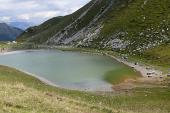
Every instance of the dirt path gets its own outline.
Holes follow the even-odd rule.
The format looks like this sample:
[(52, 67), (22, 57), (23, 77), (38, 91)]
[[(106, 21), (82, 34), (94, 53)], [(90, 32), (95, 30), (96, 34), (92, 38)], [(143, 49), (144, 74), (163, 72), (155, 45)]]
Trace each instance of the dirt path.
[(140, 72), (143, 77), (147, 77), (148, 79), (149, 75), (151, 77), (163, 77), (164, 76), (161, 71), (148, 67), (142, 64), (137, 64), (130, 62), (127, 61), (113, 56), (106, 53), (106, 56), (108, 56), (115, 59), (120, 62), (124, 64), (129, 66), (130, 67), (134, 68), (136, 71)]
[(118, 58), (107, 53), (105, 53), (105, 55), (115, 59), (119, 62), (120, 62), (135, 69), (137, 71), (141, 73), (142, 77), (139, 78), (135, 80), (130, 80), (132, 79), (127, 80), (124, 82), (113, 86), (113, 90), (116, 91), (127, 91), (134, 88), (139, 87), (146, 87), (144, 88), (149, 87), (147, 88), (156, 87), (164, 87), (160, 85), (163, 80), (164, 80), (165, 76), (162, 72), (153, 68), (146, 66), (145, 65), (136, 63), (130, 62), (124, 59)]

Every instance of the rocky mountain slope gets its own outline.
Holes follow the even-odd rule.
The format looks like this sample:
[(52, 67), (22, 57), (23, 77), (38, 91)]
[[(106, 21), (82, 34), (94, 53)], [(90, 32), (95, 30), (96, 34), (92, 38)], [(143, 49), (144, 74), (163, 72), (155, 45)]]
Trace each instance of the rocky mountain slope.
[(0, 41), (12, 41), (16, 39), (16, 37), (20, 35), (23, 31), (20, 29), (13, 27), (10, 26), (5, 23), (0, 23)]
[[(48, 41), (46, 40), (50, 40), (50, 38), (54, 37), (54, 35), (60, 34), (64, 34), (67, 28), (68, 29), (69, 27), (69, 33), (67, 36), (72, 35), (79, 31), (80, 30), (92, 21), (96, 15), (100, 10), (100, 8), (104, 6), (107, 2), (107, 4), (110, 2), (104, 0), (100, 0), (100, 2), (93, 0), (85, 6), (74, 13), (73, 14), (62, 17), (58, 17), (51, 19), (39, 26), (33, 27), (26, 30), (24, 34), (19, 37), (18, 40), (25, 40), (25, 39), (30, 42), (40, 43), (44, 43)], [(81, 21), (81, 23), (77, 23), (78, 21), (76, 20), (80, 20), (79, 18), (83, 19)]]
[(39, 26), (34, 27), (27, 29), (19, 38), (18, 36), (18, 41), (23, 41), (32, 42), (37, 44), (60, 45), (66, 45), (78, 47), (81, 47), (109, 49), (119, 51), (125, 51), (132, 54), (136, 53), (140, 53), (148, 49), (159, 46), (163, 44), (170, 44), (170, 1), (168, 0), (93, 0), (82, 8), (73, 14), (62, 17), (57, 17), (50, 20), (46, 22)]

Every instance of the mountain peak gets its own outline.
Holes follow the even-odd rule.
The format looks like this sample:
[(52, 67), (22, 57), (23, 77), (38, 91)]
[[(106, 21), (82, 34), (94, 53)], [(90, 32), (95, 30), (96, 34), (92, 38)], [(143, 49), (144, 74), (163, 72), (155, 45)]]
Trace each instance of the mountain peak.
[(2, 26), (9, 26), (5, 23), (3, 22), (1, 23), (0, 24)]
[(12, 41), (16, 39), (16, 37), (20, 35), (23, 31), (22, 30), (18, 28), (12, 27), (5, 23), (0, 23), (0, 41)]

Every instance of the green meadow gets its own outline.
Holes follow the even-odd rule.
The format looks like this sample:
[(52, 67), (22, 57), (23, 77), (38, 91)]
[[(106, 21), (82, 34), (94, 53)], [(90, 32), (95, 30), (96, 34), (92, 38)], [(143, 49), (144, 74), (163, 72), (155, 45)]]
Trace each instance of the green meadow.
[(62, 89), (50, 86), (31, 76), (12, 68), (7, 67), (3, 66), (0, 66), (0, 112), (3, 113), (71, 113), (76, 113), (74, 112), (81, 113), (170, 113), (170, 97), (169, 80), (167, 80), (162, 83), (164, 87), (160, 86), (161, 87), (147, 88), (137, 88), (126, 91), (109, 93), (105, 92), (85, 92), (77, 91)]

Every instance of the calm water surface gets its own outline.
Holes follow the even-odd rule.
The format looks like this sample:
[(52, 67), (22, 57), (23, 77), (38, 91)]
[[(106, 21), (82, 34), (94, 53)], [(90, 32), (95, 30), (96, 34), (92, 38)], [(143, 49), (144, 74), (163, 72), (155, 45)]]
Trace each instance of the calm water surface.
[(124, 66), (116, 61), (108, 57), (96, 55), (86, 54), (75, 52), (65, 52), (57, 50), (31, 50), (29, 51), (18, 51), (11, 53), (13, 54), (0, 55), (0, 64), (16, 68), (17, 69), (21, 70), (35, 74), (40, 78), (41, 78), (45, 79), (58, 86), (63, 88), (74, 89), (82, 90), (97, 91), (103, 91), (107, 90), (107, 91), (111, 90), (111, 84), (108, 83), (103, 80), (104, 78), (105, 73), (109, 71), (124, 68)]

